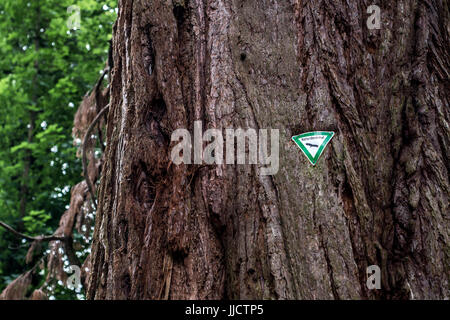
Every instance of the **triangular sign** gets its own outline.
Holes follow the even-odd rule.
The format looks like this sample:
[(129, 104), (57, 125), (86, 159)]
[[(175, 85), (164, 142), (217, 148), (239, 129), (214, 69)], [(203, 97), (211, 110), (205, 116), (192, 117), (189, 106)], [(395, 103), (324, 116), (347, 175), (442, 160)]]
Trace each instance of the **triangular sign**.
[(304, 153), (313, 166), (315, 165), (320, 157), (329, 141), (331, 140), (335, 132), (317, 131), (315, 132), (309, 132), (298, 135), (292, 137), (292, 139)]

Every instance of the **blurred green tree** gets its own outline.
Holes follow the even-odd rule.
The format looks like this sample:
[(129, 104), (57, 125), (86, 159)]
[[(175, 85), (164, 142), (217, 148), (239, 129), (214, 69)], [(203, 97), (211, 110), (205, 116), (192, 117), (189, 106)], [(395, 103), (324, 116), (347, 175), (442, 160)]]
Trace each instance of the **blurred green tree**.
[[(70, 199), (70, 187), (82, 179), (80, 174), (82, 170), (80, 160), (76, 158), (76, 142), (74, 146), (71, 131), (75, 110), (85, 93), (92, 88), (103, 69), (107, 58), (112, 25), (117, 15), (116, 0), (97, 1), (93, 0), (0, 0), (0, 219), (19, 231), (34, 235), (51, 233), (56, 227), (60, 217), (67, 207)], [(0, 228), (0, 291), (15, 277), (29, 268), (25, 263), (25, 257), (29, 244)], [(73, 293), (60, 290), (54, 295), (58, 298), (73, 297)], [(77, 26), (77, 13), (80, 18)]]

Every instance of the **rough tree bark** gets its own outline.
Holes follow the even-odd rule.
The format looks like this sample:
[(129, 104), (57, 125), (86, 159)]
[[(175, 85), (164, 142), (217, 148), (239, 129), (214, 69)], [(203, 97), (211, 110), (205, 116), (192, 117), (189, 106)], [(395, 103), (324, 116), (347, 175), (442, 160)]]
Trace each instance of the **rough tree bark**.
[[(88, 297), (92, 299), (374, 299), (449, 298), (449, 225), (448, 206), (449, 184), (449, 3), (445, 0), (352, 1), (334, 0), (119, 0), (119, 16), (114, 28), (110, 110), (108, 116), (107, 144), (99, 194), (99, 202), (91, 260), (92, 266)], [(170, 163), (171, 133), (178, 128), (188, 128), (192, 133), (194, 120), (201, 120), (204, 128), (280, 128), (280, 170), (275, 176), (261, 176), (259, 165), (175, 165)], [(293, 135), (312, 130), (331, 130), (337, 133), (317, 165), (313, 168), (290, 139)], [(366, 286), (366, 266), (378, 264), (382, 272), (382, 290), (368, 290)], [(368, 30), (366, 8), (372, 4), (381, 6), (381, 30)]]

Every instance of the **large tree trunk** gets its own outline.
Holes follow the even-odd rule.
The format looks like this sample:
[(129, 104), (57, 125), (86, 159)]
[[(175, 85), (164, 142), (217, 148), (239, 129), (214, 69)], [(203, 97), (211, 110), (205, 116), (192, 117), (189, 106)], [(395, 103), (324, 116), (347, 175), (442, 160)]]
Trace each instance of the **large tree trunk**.
[[(417, 0), (375, 1), (381, 8), (381, 30), (370, 30), (366, 27), (368, 0), (119, 0), (119, 18), (114, 28), (110, 110), (108, 120), (106, 159), (102, 174), (92, 255), (92, 268), (88, 296), (92, 299), (258, 299), (449, 298), (449, 225), (448, 206), (449, 184), (449, 5), (447, 0)], [(280, 169), (275, 176), (263, 176), (259, 165), (176, 165), (170, 162), (171, 134), (176, 128), (188, 128), (192, 133), (195, 120), (201, 120), (204, 128), (280, 128)], [(329, 130), (337, 132), (318, 164), (312, 168), (290, 137), (310, 130)], [(367, 290), (365, 268), (370, 265), (380, 265), (382, 290)]]

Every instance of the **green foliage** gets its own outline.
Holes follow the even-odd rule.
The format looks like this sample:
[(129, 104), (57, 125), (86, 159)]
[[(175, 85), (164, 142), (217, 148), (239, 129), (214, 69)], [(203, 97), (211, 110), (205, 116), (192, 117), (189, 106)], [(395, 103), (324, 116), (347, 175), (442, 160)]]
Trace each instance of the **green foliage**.
[(45, 213), (45, 210), (31, 210), (30, 213), (23, 218), (24, 223), (26, 230), (31, 231), (29, 232), (37, 233), (41, 231), (46, 229), (46, 224), (50, 219), (51, 221), (51, 217), (50, 215)]
[[(56, 229), (60, 217), (67, 208), (70, 198), (70, 187), (81, 180), (82, 169), (80, 160), (76, 158), (76, 151), (71, 134), (73, 119), (77, 106), (86, 92), (91, 90), (104, 66), (107, 58), (113, 23), (116, 18), (116, 0), (97, 1), (92, 0), (0, 0), (0, 219), (21, 231), (32, 235), (47, 234)], [(29, 245), (0, 228), (0, 291), (17, 275), (29, 269), (24, 260)], [(66, 9), (75, 4), (81, 9), (80, 30), (69, 30), (66, 23), (71, 15)], [(65, 292), (59, 296), (56, 290), (55, 298), (65, 298), (76, 297)], [(24, 212), (20, 210), (22, 197), (26, 206)]]

